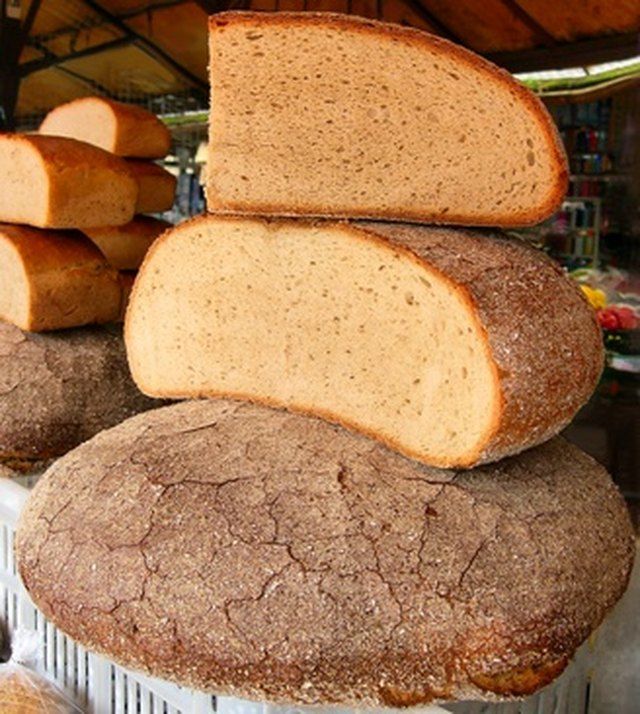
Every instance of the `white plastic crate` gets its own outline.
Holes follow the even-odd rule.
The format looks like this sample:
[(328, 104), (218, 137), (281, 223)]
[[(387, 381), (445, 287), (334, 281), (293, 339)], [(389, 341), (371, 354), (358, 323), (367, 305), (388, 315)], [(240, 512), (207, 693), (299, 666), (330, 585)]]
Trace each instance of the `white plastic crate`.
[[(0, 479), (0, 616), (11, 630), (22, 627), (39, 632), (42, 643), (42, 654), (37, 669), (67, 693), (89, 714), (227, 714), (358, 714), (360, 710), (323, 707), (282, 707), (225, 697), (216, 698), (127, 670), (101, 657), (88, 652), (58, 630), (35, 608), (16, 573), (13, 551), (14, 532), (18, 517), (28, 495), (28, 489), (9, 479)], [(612, 701), (601, 693), (608, 690), (609, 678), (602, 664), (621, 652), (612, 652), (610, 648), (595, 654), (593, 646), (586, 643), (579, 651), (573, 662), (556, 682), (538, 694), (521, 702), (494, 704), (469, 702), (410, 710), (414, 714), (433, 714), (451, 712), (461, 714), (639, 714), (640, 699), (635, 696), (636, 690), (640, 693), (640, 672), (626, 676), (620, 685), (634, 691), (612, 693), (617, 705), (613, 708), (600, 702)], [(626, 618), (630, 615), (634, 623), (637, 618), (637, 579), (625, 599)], [(636, 653), (637, 641), (631, 638), (627, 644)], [(384, 714), (391, 714), (395, 710), (385, 709)], [(594, 688), (599, 695), (594, 698)]]

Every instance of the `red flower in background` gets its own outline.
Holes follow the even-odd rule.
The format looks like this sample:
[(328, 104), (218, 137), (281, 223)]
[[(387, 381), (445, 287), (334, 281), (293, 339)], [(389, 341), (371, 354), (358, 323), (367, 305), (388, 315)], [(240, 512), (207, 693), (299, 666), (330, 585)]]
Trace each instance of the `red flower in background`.
[(632, 308), (624, 306), (617, 306), (613, 305), (597, 311), (597, 315), (598, 321), (603, 330), (611, 331), (620, 330), (632, 330), (637, 328), (639, 324), (638, 317)]

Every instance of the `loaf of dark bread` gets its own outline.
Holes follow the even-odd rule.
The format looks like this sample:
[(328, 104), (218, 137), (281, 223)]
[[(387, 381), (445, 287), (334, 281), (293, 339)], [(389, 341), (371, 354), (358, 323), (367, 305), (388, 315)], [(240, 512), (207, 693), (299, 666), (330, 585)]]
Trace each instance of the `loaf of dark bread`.
[(8, 323), (0, 322), (0, 462), (25, 471), (36, 467), (42, 462), (63, 454), (103, 429), (113, 426), (130, 416), (162, 404), (139, 393), (130, 376), (120, 328), (94, 327), (39, 334), (27, 333)]
[(55, 463), (36, 487), (18, 525), (17, 558), (24, 583), (43, 613), (78, 642), (130, 667), (205, 690), (251, 698), (306, 704), (407, 706), (435, 700), (509, 698), (529, 694), (555, 677), (624, 591), (634, 556), (633, 534), (625, 504), (602, 466), (560, 438), (494, 465), (463, 472), (436, 470), (411, 461), (370, 440), (317, 419), (248, 404), (219, 400), (187, 402), (148, 412), (99, 435)]
[(565, 427), (594, 391), (603, 365), (603, 342), (594, 312), (574, 282), (549, 257), (524, 242), (501, 233), (398, 224), (233, 218), (209, 215), (185, 222), (164, 233), (150, 248), (132, 293), (125, 334), (133, 378), (144, 393), (158, 397), (183, 398), (222, 396), (247, 399), (320, 416), (366, 433), (408, 456), (438, 467), (465, 467), (502, 458), (549, 439)]

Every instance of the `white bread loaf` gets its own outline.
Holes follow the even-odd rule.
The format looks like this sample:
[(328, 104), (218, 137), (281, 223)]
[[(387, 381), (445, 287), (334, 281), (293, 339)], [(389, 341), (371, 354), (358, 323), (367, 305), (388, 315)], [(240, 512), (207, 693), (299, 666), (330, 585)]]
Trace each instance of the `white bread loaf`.
[(136, 213), (160, 213), (171, 209), (174, 203), (177, 179), (173, 174), (157, 164), (147, 161), (135, 161), (129, 160), (127, 163), (138, 183), (139, 192), (136, 207)]
[(0, 134), (0, 168), (2, 172), (0, 196), (0, 222), (19, 223), (46, 228), (77, 228), (99, 225), (121, 225), (133, 219), (138, 193), (138, 186), (125, 161), (97, 147), (72, 139), (38, 135)]
[(506, 226), (533, 224), (555, 212), (566, 190), (568, 173), (563, 148), (551, 118), (539, 100), (519, 82), (479, 56), (438, 37), (414, 29), (330, 13), (241, 13), (221, 13), (210, 17), (210, 73), (212, 90), (207, 189), (208, 210), (214, 212), (375, 218), (456, 224)]
[(498, 459), (544, 441), (564, 427), (593, 392), (603, 365), (602, 341), (593, 310), (573, 282), (547, 256), (519, 240), (495, 233), (383, 223), (338, 223), (207, 216), (188, 221), (163, 234), (150, 249), (136, 281), (128, 309), (125, 334), (133, 378), (145, 394), (168, 397), (235, 396), (319, 415), (362, 431), (423, 462), (441, 466), (465, 466)]
[(83, 233), (98, 247), (111, 265), (119, 270), (138, 270), (148, 249), (157, 237), (172, 225), (168, 222), (147, 216), (136, 216), (132, 221), (123, 226), (88, 228), (83, 229)]
[(226, 400), (200, 400), (154, 410), (103, 432), (54, 464), (34, 489), (17, 528), (16, 556), (23, 581), (42, 612), (79, 643), (126, 666), (204, 690), (250, 699), (310, 705), (403, 708), (436, 700), (520, 698), (545, 685), (561, 672), (579, 644), (591, 633), (626, 588), (635, 550), (633, 529), (623, 500), (602, 466), (559, 438), (501, 463), (464, 472), (443, 471), (412, 462), (372, 441), (319, 420)]
[(39, 129), (40, 133), (73, 138), (95, 145), (119, 156), (139, 158), (163, 158), (169, 152), (171, 144), (170, 132), (163, 122), (152, 113), (140, 107), (94, 96), (78, 99), (59, 106), (50, 111), (43, 121)]
[(0, 224), (0, 318), (15, 325), (23, 330), (35, 332), (75, 327), (93, 323), (105, 323), (117, 320), (122, 310), (122, 291), (117, 272), (88, 238), (78, 232), (44, 230), (23, 226)]

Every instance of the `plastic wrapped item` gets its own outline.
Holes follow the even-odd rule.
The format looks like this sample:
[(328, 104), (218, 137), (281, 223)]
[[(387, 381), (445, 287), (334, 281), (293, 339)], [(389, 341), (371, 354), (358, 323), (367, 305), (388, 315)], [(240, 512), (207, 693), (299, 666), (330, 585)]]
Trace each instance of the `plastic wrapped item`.
[(0, 664), (0, 713), (5, 714), (75, 714), (83, 711), (70, 701), (56, 686), (27, 666), (36, 659), (38, 651), (38, 634), (27, 630), (17, 630), (12, 637), (12, 655), (8, 662)]

